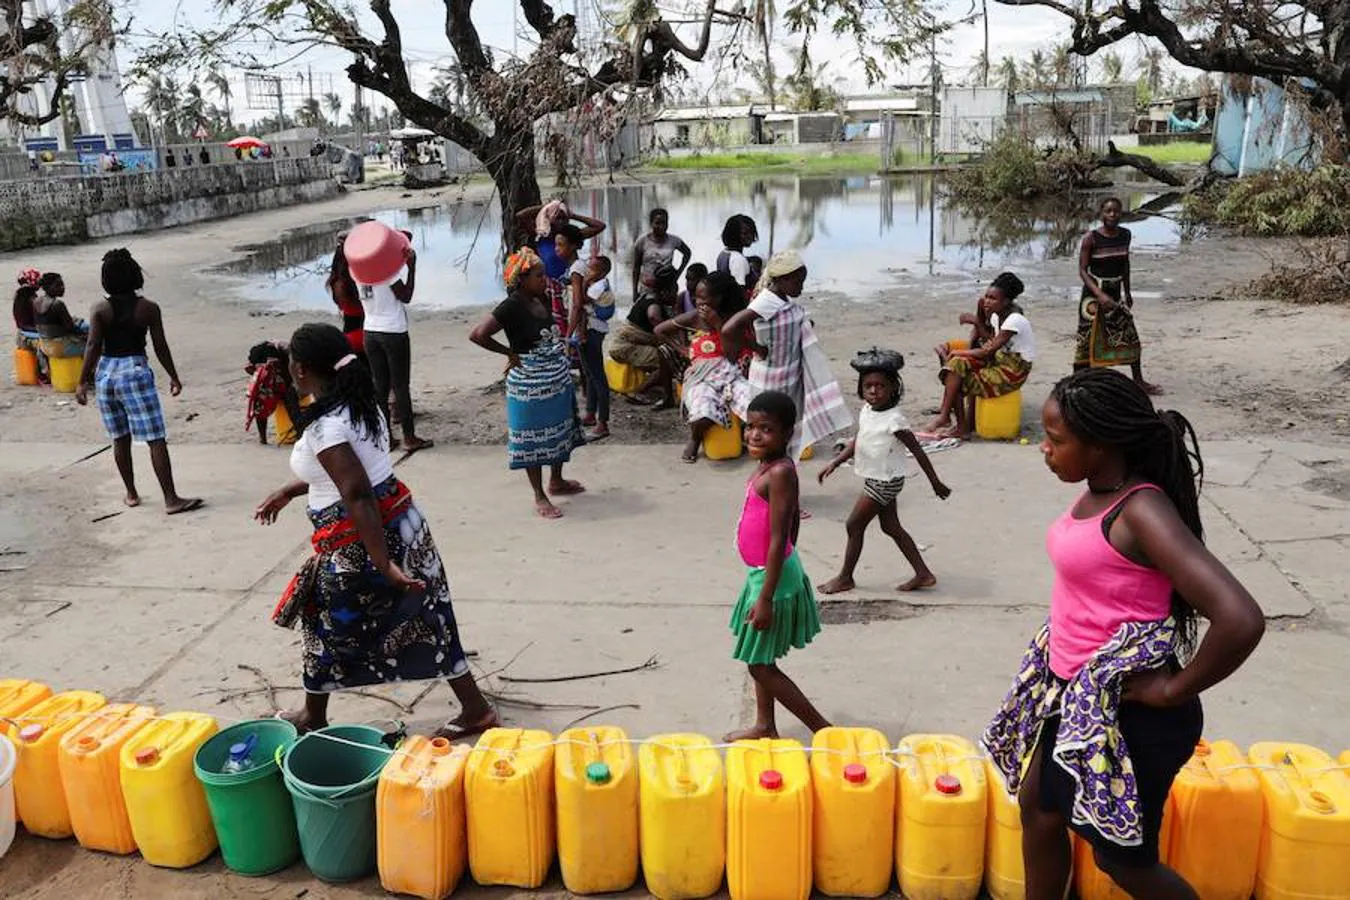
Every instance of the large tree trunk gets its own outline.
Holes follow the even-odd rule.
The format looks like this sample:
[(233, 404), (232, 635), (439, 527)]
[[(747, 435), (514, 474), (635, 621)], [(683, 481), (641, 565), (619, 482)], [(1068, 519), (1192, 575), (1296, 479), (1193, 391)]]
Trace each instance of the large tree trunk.
[(531, 128), (511, 130), (499, 124), (494, 134), (488, 141), (483, 161), (495, 184), (501, 209), (503, 246), (509, 253), (534, 237), (529, 231), (518, 226), (515, 215), (518, 211), (541, 203), (541, 195), (537, 175), (534, 134)]

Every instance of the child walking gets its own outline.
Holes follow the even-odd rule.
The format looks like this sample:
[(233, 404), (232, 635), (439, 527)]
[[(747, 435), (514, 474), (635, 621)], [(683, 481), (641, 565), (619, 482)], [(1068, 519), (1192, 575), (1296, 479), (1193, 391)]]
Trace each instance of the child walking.
[(795, 549), (800, 519), (798, 478), (794, 464), (788, 456), (788, 445), (796, 425), (797, 411), (791, 398), (778, 391), (759, 393), (749, 404), (744, 433), (750, 455), (761, 463), (748, 481), (736, 541), (742, 559), (749, 569), (741, 595), (733, 611), (730, 626), (735, 638), (734, 658), (747, 664), (755, 686), (757, 720), (750, 728), (727, 735), (726, 741), (778, 737), (774, 702), (780, 703), (813, 732), (830, 725), (776, 662), (794, 648), (803, 649), (821, 629), (814, 593)]
[[(1156, 412), (1144, 387), (1114, 369), (1086, 369), (1059, 383), (1043, 408), (1045, 465), (1063, 482), (1087, 484), (1087, 491), (1049, 529), (1046, 545), (1055, 573), (1049, 619), (1034, 638), (1008, 696), (981, 741), (1009, 789), (1018, 793), (1021, 808), (1027, 899), (1061, 900), (1070, 874), (1069, 828), (1090, 844), (1098, 867), (1132, 898), (1152, 900), (1196, 900), (1196, 891), (1159, 860), (1159, 833), (1170, 786), (1202, 735), (1201, 693), (1224, 680), (1243, 664), (1262, 638), (1265, 618), (1251, 595), (1204, 545), (1197, 494), (1203, 468), (1193, 428), (1179, 412)], [(1207, 618), (1210, 626), (1196, 647), (1197, 617)]]
[(864, 403), (855, 437), (818, 476), (821, 484), (849, 459), (854, 459), (856, 474), (864, 479), (863, 489), (845, 525), (848, 539), (841, 573), (818, 589), (825, 594), (836, 594), (854, 589), (854, 572), (862, 551), (866, 529), (878, 517), (883, 533), (892, 538), (914, 570), (914, 576), (896, 587), (898, 591), (907, 592), (934, 587), (937, 582), (910, 534), (900, 525), (896, 501), (912, 471), (905, 457), (906, 449), (924, 472), (936, 496), (945, 501), (952, 492), (938, 477), (930, 460), (913, 433), (899, 405), (905, 389), (898, 371), (904, 366), (903, 356), (897, 352), (875, 348), (859, 353), (851, 365), (859, 374), (857, 393)]

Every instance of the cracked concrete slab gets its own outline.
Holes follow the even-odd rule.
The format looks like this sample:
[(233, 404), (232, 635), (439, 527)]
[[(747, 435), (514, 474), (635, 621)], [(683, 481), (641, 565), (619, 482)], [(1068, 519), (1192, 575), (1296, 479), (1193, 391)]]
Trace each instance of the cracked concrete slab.
[(1269, 546), (1268, 551), (1282, 569), (1288, 572), (1302, 590), (1317, 598), (1330, 619), (1342, 628), (1350, 627), (1350, 580), (1346, 576), (1345, 560), (1350, 560), (1350, 538), (1341, 538), (1277, 543)]
[(1296, 618), (1309, 616), (1317, 608), (1306, 595), (1299, 591), (1281, 571), (1268, 559), (1229, 563), (1230, 570), (1257, 600), (1268, 619), (1288, 617)]
[(1213, 487), (1207, 492), (1209, 497), (1254, 540), (1262, 544), (1272, 541), (1304, 540), (1350, 533), (1350, 504), (1324, 495), (1296, 489)]
[(1204, 447), (1205, 476), (1207, 485), (1239, 487), (1246, 485), (1266, 463), (1272, 451), (1245, 441), (1207, 443)]

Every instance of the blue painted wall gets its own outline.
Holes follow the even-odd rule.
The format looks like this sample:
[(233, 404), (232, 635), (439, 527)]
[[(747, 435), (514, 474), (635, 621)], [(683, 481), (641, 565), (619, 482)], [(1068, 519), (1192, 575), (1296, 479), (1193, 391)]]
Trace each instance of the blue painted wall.
[(1245, 94), (1234, 89), (1234, 79), (1225, 79), (1214, 128), (1214, 168), (1224, 174), (1243, 176), (1281, 166), (1311, 168), (1319, 159), (1320, 151), (1300, 110), (1290, 104), (1283, 88), (1263, 79), (1253, 79), (1251, 93)]

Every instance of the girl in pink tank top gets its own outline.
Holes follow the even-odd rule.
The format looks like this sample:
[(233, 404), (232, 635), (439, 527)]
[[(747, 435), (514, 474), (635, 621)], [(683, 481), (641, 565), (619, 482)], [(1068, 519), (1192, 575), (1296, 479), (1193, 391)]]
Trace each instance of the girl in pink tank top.
[[(1070, 828), (1092, 846), (1097, 865), (1132, 898), (1191, 900), (1197, 896), (1183, 879), (1160, 862), (1158, 842), (1163, 812), (1173, 779), (1191, 755), (1204, 725), (1198, 695), (1235, 672), (1255, 649), (1264, 631), (1264, 618), (1254, 599), (1203, 544), (1197, 489), (1203, 470), (1193, 428), (1179, 413), (1156, 411), (1144, 390), (1118, 371), (1103, 368), (1080, 371), (1057, 385), (1044, 408), (1044, 462), (1063, 482), (1087, 484), (1088, 490), (1048, 529), (1047, 548), (1055, 573), (1049, 622), (1029, 648), (1012, 693), (982, 741), (1010, 786), (1021, 795), (1028, 899), (1062, 898), (1071, 871), (1066, 830)], [(1094, 770), (1110, 770), (1110, 787), (1086, 787)], [(1211, 625), (1197, 646), (1196, 619), (1202, 614)]]
[(726, 736), (729, 741), (777, 736), (775, 704), (779, 702), (814, 732), (829, 725), (798, 687), (776, 664), (791, 648), (803, 649), (821, 629), (815, 595), (794, 547), (800, 519), (798, 478), (787, 451), (796, 423), (796, 408), (790, 397), (778, 391), (763, 392), (750, 402), (744, 432), (750, 455), (761, 462), (747, 483), (736, 539), (738, 550), (749, 572), (731, 617), (730, 626), (736, 641), (732, 657), (747, 664), (755, 686), (757, 716), (753, 726)]

